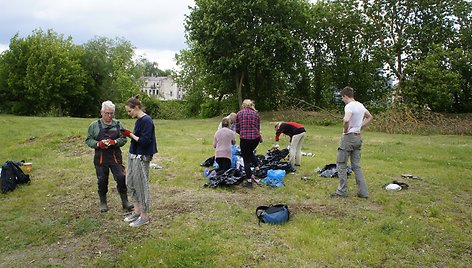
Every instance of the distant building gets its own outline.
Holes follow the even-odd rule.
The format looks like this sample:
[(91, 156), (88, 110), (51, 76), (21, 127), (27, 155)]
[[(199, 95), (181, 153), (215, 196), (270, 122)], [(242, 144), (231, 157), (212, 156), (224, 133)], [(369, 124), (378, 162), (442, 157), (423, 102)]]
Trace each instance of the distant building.
[(160, 100), (181, 100), (184, 94), (184, 90), (174, 82), (172, 78), (168, 76), (160, 77), (156, 77), (152, 76), (150, 77), (142, 77), (143, 85), (142, 90), (151, 97), (155, 97)]

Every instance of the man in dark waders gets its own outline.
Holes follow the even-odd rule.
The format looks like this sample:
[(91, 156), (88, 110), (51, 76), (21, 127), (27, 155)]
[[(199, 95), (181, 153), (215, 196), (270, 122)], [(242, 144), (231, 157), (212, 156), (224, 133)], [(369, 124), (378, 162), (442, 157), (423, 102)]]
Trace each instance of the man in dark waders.
[(98, 192), (100, 200), (100, 212), (108, 212), (107, 198), (108, 186), (108, 181), (110, 169), (117, 184), (117, 190), (120, 195), (123, 209), (131, 210), (134, 206), (128, 201), (124, 167), (122, 161), (122, 153), (120, 147), (127, 143), (127, 139), (120, 134), (120, 130), (125, 128), (120, 122), (114, 119), (115, 105), (110, 101), (106, 101), (102, 103), (101, 114), (101, 119), (93, 122), (89, 126), (86, 140), (86, 144), (90, 147), (95, 149), (94, 159), (94, 163), (98, 180)]

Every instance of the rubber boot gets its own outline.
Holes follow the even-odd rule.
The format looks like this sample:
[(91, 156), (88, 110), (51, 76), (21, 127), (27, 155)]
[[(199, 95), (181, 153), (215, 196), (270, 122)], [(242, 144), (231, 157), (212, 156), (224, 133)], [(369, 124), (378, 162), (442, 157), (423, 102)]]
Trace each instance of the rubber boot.
[(134, 205), (128, 201), (128, 198), (127, 193), (120, 193), (121, 201), (122, 201), (122, 205), (123, 209), (125, 209), (129, 211), (131, 211), (134, 207)]
[(108, 210), (107, 200), (106, 195), (102, 195), (98, 196), (100, 197), (100, 204), (99, 209), (100, 207), (100, 212), (107, 212)]

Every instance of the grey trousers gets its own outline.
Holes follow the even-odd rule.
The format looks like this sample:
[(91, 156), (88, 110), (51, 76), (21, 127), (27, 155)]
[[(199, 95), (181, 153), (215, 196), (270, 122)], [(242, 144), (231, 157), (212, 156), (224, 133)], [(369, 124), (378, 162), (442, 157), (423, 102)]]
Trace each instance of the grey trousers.
[(128, 192), (133, 202), (141, 204), (140, 205), (141, 210), (147, 213), (149, 212), (150, 198), (150, 194), (149, 173), (150, 163), (151, 159), (147, 159), (143, 156), (138, 156), (133, 154), (129, 154), (128, 156), (126, 172), (126, 181)]
[(364, 175), (362, 169), (360, 165), (361, 155), (362, 139), (360, 135), (351, 134), (347, 134), (342, 136), (340, 140), (337, 155), (337, 167), (339, 179), (339, 184), (336, 191), (337, 194), (343, 196), (347, 196), (348, 187), (347, 184), (347, 162), (349, 158), (350, 160), (352, 169), (355, 175), (356, 182), (358, 187), (359, 195), (363, 197), (368, 197), (368, 191), (367, 186), (365, 182)]

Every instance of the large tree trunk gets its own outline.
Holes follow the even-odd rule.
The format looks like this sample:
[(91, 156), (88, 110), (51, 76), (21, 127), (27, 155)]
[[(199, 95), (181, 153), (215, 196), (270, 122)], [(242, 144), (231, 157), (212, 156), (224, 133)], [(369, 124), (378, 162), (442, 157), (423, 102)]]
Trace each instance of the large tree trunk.
[(242, 105), (243, 100), (242, 99), (242, 85), (244, 78), (244, 72), (240, 72), (242, 73), (237, 73), (235, 76), (235, 80), (236, 84), (237, 92), (239, 107), (243, 106)]

